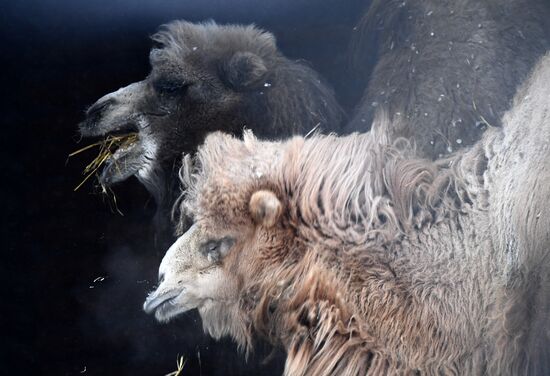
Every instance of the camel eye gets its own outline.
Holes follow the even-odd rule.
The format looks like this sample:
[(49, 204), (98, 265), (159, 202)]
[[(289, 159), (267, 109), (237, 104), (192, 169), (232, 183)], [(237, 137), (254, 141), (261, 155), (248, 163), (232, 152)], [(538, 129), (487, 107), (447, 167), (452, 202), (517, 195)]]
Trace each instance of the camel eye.
[(222, 260), (227, 254), (234, 244), (235, 240), (231, 237), (225, 237), (218, 240), (210, 240), (204, 243), (201, 247), (201, 253), (207, 257), (211, 261), (218, 262)]
[(161, 79), (163, 80), (158, 80), (153, 83), (153, 88), (154, 86), (155, 91), (161, 95), (168, 95), (183, 94), (188, 87), (190, 87), (188, 83), (179, 82), (171, 80)]
[(211, 240), (207, 242), (202, 246), (202, 253), (205, 255), (209, 262), (217, 263), (221, 260), (222, 256), (220, 252), (220, 241)]
[(209, 240), (203, 244), (201, 248), (202, 248), (202, 252), (205, 254), (210, 254), (219, 253), (220, 247), (220, 241), (216, 240)]

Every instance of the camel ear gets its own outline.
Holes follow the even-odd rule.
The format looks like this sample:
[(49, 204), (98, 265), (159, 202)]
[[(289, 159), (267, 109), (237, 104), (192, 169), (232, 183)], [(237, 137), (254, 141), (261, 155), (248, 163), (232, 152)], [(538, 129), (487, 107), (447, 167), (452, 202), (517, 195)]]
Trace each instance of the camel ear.
[(228, 86), (237, 91), (243, 91), (252, 90), (260, 86), (267, 74), (267, 69), (262, 58), (250, 52), (237, 52), (221, 65), (221, 77), (223, 82)]
[(266, 190), (259, 190), (252, 195), (249, 204), (249, 210), (255, 223), (267, 227), (271, 227), (276, 224), (279, 219), (282, 212), (282, 204), (273, 192)]

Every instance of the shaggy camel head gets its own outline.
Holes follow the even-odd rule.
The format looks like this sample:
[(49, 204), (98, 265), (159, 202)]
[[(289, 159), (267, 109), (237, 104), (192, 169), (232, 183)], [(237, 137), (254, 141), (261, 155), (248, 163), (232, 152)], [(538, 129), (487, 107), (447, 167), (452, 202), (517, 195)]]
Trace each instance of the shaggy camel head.
[[(167, 321), (181, 313), (196, 308), (200, 309), (207, 303), (234, 303), (237, 299), (237, 281), (226, 273), (222, 267), (223, 261), (236, 243), (242, 247), (246, 239), (245, 235), (252, 231), (230, 231), (230, 224), (219, 228), (212, 229), (199, 222), (195, 224), (171, 246), (162, 260), (159, 270), (159, 286), (153, 293), (149, 295), (144, 305), (145, 311), (149, 313), (155, 312), (156, 318), (160, 321)], [(281, 203), (272, 191), (265, 190), (259, 190), (252, 195), (249, 203), (250, 217), (254, 222), (270, 228), (275, 225), (279, 218), (281, 210)]]
[[(374, 168), (367, 152), (372, 145), (386, 142), (385, 138), (355, 135), (347, 145), (337, 150), (330, 147), (334, 137), (322, 138), (322, 142), (329, 152), (321, 153), (326, 160), (315, 159), (315, 148), (311, 147), (312, 158), (302, 155), (305, 140), (299, 137), (284, 143), (261, 141), (245, 131), (244, 142), (227, 134), (215, 133), (208, 136), (192, 163), (189, 157), (185, 158), (181, 171), (184, 188), (182, 199), (178, 204), (184, 218), (193, 218), (193, 226), (184, 233), (185, 226), (179, 228), (181, 236), (165, 255), (159, 270), (159, 287), (145, 300), (144, 311), (155, 314), (158, 320), (167, 321), (188, 310), (199, 309), (205, 331), (215, 338), (230, 334), (243, 347), (248, 348), (252, 332), (249, 320), (262, 298), (256, 295), (284, 287), (298, 275), (303, 279), (312, 269), (311, 259), (317, 257), (317, 251), (306, 252), (308, 234), (302, 234), (302, 230), (316, 232), (318, 228), (299, 225), (300, 221), (315, 224), (317, 209), (297, 208), (292, 194), (307, 188), (301, 186), (305, 164), (325, 165), (333, 157), (358, 155), (353, 159), (359, 166), (358, 170), (369, 185), (368, 172)], [(344, 179), (333, 176), (346, 167), (342, 165), (323, 172), (335, 184), (347, 184), (358, 177), (352, 176)], [(313, 186), (313, 192), (299, 193), (304, 202), (317, 194)], [(380, 226), (394, 226), (394, 220), (389, 216)], [(361, 217), (370, 224), (373, 220), (361, 213)], [(369, 186), (360, 192), (368, 192), (374, 188)], [(335, 198), (323, 194), (323, 200)], [(327, 290), (323, 287), (319, 291), (332, 291), (334, 286)], [(378, 203), (381, 211), (386, 205)], [(333, 215), (339, 215), (340, 211), (334, 211)], [(337, 300), (338, 293), (331, 294)], [(336, 197), (337, 201), (348, 199)]]
[[(214, 134), (207, 137), (203, 149), (217, 155), (204, 155), (195, 161), (203, 173), (190, 170), (182, 173), (186, 191), (182, 211), (193, 219), (194, 223), (169, 249), (163, 259), (159, 271), (159, 287), (149, 295), (144, 305), (144, 311), (154, 314), (159, 321), (167, 321), (187, 310), (199, 309), (205, 330), (216, 339), (230, 333), (247, 343), (245, 331), (238, 315), (241, 283), (238, 271), (228, 265), (236, 266), (243, 260), (251, 261), (265, 249), (283, 238), (278, 225), (283, 209), (283, 205), (273, 190), (263, 185), (271, 163), (275, 163), (280, 153), (277, 142), (264, 142), (262, 150), (256, 150), (256, 156), (247, 149), (247, 136), (244, 143), (228, 135)], [(257, 267), (253, 261), (248, 265), (239, 265), (245, 269)], [(268, 230), (271, 235), (271, 239), (263, 239)], [(250, 189), (243, 190), (244, 185)], [(184, 163), (183, 171), (188, 164)]]
[(243, 128), (253, 129), (258, 136), (271, 138), (306, 132), (317, 126), (334, 130), (341, 122), (343, 113), (334, 98), (332, 91), (323, 84), (315, 72), (306, 66), (286, 59), (277, 49), (274, 36), (253, 26), (219, 25), (213, 22), (197, 24), (176, 21), (162, 27), (152, 38), (156, 44), (150, 53), (151, 73), (142, 81), (134, 83), (102, 97), (87, 110), (87, 118), (79, 125), (83, 137), (102, 137), (108, 135), (135, 132), (139, 135), (137, 142), (119, 149), (108, 161), (100, 176), (100, 182), (108, 186), (136, 175), (159, 202), (166, 197), (166, 183), (171, 190), (178, 179), (174, 177), (183, 152), (192, 152), (208, 132), (219, 130), (231, 133), (241, 133)]
[(195, 224), (169, 248), (159, 268), (159, 286), (155, 292), (149, 295), (143, 308), (149, 313), (154, 311), (157, 319), (164, 322), (186, 311), (204, 306), (207, 301), (225, 301), (234, 299), (233, 293), (237, 289), (224, 275), (219, 264), (229, 251), (235, 242), (234, 238), (230, 236), (221, 237), (214, 235), (208, 235), (200, 225)]

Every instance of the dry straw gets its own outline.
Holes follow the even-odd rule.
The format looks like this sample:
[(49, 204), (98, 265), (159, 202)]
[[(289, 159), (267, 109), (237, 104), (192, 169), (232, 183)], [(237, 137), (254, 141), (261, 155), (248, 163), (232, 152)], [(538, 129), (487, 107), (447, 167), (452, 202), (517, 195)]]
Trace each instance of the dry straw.
[(165, 375), (166, 376), (179, 376), (181, 373), (185, 365), (187, 360), (182, 356), (177, 359), (177, 369), (174, 371)]
[[(95, 175), (98, 170), (114, 153), (117, 149), (129, 146), (138, 140), (138, 133), (129, 133), (131, 134), (119, 135), (109, 135), (104, 139), (95, 143), (86, 146), (69, 154), (69, 157), (72, 157), (90, 149), (97, 147), (99, 147), (99, 151), (97, 155), (83, 170), (84, 179), (74, 188), (74, 191), (78, 190), (91, 176)], [(102, 188), (105, 193), (105, 188), (102, 184)]]

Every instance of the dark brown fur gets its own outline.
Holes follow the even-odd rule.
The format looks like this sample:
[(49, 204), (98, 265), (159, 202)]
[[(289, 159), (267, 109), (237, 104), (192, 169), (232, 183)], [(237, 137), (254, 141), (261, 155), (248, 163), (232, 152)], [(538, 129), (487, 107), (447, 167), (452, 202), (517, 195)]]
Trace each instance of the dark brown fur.
[(357, 70), (354, 75), (368, 79), (364, 95), (354, 117), (347, 127), (348, 131), (364, 131), (370, 128), (374, 115), (380, 111), (386, 111), (396, 121), (390, 130), (395, 137), (405, 137), (416, 143), (419, 155), (433, 159), (477, 142), (488, 125), (500, 127), (502, 115), (509, 107), (518, 87), (528, 76), (535, 63), (550, 47), (550, 3), (546, 0), (373, 0), (358, 26), (352, 50)]

